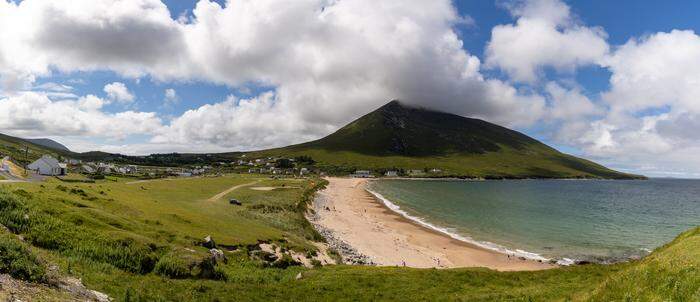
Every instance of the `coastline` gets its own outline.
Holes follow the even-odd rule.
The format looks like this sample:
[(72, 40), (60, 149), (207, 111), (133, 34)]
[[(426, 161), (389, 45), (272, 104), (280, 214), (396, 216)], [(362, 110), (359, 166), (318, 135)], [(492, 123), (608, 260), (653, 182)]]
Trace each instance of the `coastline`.
[(557, 266), (543, 261), (531, 260), (515, 255), (510, 255), (477, 245), (455, 237), (403, 216), (390, 208), (387, 204), (365, 189), (368, 179), (352, 178), (327, 178), (329, 185), (325, 190), (319, 192), (313, 204), (315, 213), (311, 220), (323, 235), (330, 238), (331, 245), (344, 245), (346, 263), (368, 263), (380, 266), (403, 266), (425, 268), (483, 267), (501, 271), (538, 270), (552, 268)]

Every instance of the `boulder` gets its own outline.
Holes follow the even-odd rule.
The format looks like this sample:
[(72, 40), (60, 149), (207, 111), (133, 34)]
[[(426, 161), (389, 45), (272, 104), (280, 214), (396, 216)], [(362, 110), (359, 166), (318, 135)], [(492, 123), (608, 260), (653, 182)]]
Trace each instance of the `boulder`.
[(212, 249), (216, 248), (216, 244), (213, 239), (212, 239), (210, 235), (209, 235), (205, 237), (202, 243), (202, 247), (203, 246), (207, 248)]
[(215, 263), (227, 263), (227, 259), (222, 250), (214, 248), (213, 248), (209, 250), (211, 257), (212, 261)]

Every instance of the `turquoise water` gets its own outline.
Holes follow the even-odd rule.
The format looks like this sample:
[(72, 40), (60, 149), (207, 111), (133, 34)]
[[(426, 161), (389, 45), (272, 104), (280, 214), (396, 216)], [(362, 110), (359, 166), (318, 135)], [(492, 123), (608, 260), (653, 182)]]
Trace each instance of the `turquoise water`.
[(641, 256), (671, 240), (684, 230), (700, 225), (700, 180), (653, 179), (645, 181), (561, 180), (454, 181), (430, 180), (380, 180), (371, 182), (369, 188), (396, 206), (407, 215), (460, 238), (477, 242), (496, 249), (506, 249), (512, 252), (531, 253), (552, 259), (572, 259), (605, 262), (621, 260)]

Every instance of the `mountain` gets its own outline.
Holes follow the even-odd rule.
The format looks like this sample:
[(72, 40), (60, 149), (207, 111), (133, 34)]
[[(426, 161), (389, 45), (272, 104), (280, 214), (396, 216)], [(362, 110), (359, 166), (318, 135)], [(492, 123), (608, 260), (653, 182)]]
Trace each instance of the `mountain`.
[(63, 151), (70, 152), (70, 151), (67, 147), (62, 144), (50, 139), (46, 138), (39, 138), (35, 139), (23, 139), (25, 140), (32, 143), (52, 149)]
[(633, 178), (640, 177), (615, 171), (590, 161), (562, 153), (522, 133), (481, 120), (422, 108), (410, 107), (398, 101), (392, 101), (378, 109), (359, 118), (332, 134), (318, 140), (292, 146), (249, 153), (250, 157), (263, 156), (309, 156), (321, 166), (332, 171), (351, 171), (355, 169), (371, 169), (377, 171), (396, 169), (440, 170), (436, 176), (503, 178)]

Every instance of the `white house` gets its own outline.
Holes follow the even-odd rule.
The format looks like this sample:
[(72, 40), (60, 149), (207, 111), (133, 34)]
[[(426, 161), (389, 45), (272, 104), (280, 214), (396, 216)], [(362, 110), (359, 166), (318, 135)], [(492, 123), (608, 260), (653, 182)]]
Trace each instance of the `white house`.
[(82, 170), (86, 173), (87, 173), (91, 174), (96, 172), (96, 169), (91, 166), (87, 165), (82, 165)]
[(371, 171), (367, 170), (356, 170), (355, 173), (351, 174), (352, 177), (361, 178), (368, 178), (372, 177)]
[(425, 174), (424, 170), (415, 169), (413, 170), (409, 170), (408, 174), (412, 176), (424, 175)]
[(385, 173), (385, 176), (390, 177), (396, 177), (398, 176), (398, 172), (394, 170), (390, 170)]
[(59, 161), (49, 155), (45, 155), (36, 161), (28, 165), (28, 169), (32, 170), (39, 174), (44, 175), (53, 175), (51, 176), (60, 175), (66, 175), (66, 164), (62, 163), (59, 163)]

